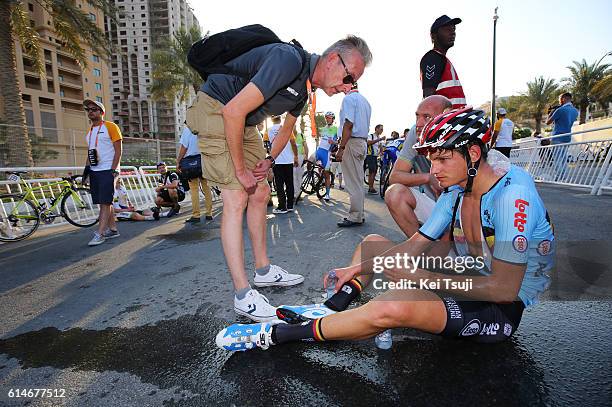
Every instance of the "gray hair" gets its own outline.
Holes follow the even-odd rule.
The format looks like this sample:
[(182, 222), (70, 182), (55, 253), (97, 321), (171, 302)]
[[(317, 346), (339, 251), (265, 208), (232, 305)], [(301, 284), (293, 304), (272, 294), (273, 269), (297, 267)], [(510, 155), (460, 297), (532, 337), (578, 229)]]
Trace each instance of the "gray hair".
[(372, 54), (366, 42), (362, 38), (352, 35), (347, 35), (347, 37), (336, 42), (326, 49), (322, 55), (322, 57), (325, 57), (332, 53), (336, 52), (342, 55), (350, 54), (353, 51), (357, 51), (361, 56), (364, 62), (365, 66), (369, 66), (372, 61)]

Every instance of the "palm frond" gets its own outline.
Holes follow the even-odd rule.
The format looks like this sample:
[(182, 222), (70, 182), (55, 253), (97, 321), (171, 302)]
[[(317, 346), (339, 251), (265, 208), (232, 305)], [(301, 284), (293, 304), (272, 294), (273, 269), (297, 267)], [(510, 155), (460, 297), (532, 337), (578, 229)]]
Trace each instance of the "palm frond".
[(11, 21), (13, 32), (17, 37), (21, 46), (23, 53), (32, 63), (41, 78), (45, 78), (45, 68), (41, 56), (40, 37), (36, 30), (30, 26), (28, 14), (25, 10), (21, 1), (17, 1), (11, 8)]

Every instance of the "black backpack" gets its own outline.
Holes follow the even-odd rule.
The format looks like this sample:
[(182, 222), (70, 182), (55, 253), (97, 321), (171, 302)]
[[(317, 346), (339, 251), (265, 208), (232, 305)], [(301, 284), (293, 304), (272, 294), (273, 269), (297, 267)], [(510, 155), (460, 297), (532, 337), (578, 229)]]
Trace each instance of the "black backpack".
[[(206, 36), (192, 45), (187, 57), (189, 63), (200, 75), (205, 82), (209, 74), (234, 74), (225, 64), (235, 58), (257, 47), (275, 43), (284, 43), (277, 35), (269, 29), (259, 24), (255, 24), (247, 26), (229, 30), (209, 36)], [(301, 45), (296, 41), (292, 40), (291, 45), (302, 49)]]

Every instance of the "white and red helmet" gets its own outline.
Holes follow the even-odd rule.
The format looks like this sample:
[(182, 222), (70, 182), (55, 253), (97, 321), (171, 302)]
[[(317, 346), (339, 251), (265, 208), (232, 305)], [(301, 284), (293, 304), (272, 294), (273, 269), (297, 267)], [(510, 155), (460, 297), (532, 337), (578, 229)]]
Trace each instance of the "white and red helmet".
[(486, 145), (491, 137), (490, 119), (485, 116), (485, 112), (481, 110), (475, 110), (470, 106), (440, 114), (433, 119), (426, 125), (413, 148), (421, 154), (427, 154), (428, 151), (434, 149), (456, 149), (467, 145), (473, 141), (479, 140)]

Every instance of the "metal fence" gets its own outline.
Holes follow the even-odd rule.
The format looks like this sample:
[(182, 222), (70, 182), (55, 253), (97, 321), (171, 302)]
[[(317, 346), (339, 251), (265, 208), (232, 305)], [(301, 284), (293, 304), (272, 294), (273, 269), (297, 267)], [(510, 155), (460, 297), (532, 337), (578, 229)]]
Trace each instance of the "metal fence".
[[(542, 145), (514, 148), (511, 152), (510, 158), (513, 164), (523, 168), (531, 174), (535, 181), (562, 185), (586, 188), (593, 194), (599, 195), (605, 190), (612, 190), (612, 167), (611, 163), (612, 157), (612, 139), (597, 140), (547, 145)], [(572, 135), (610, 128), (606, 127), (568, 134)], [(567, 136), (567, 134), (551, 137), (555, 138)]]
[[(7, 180), (6, 171), (28, 171), (29, 178), (22, 177), (31, 187), (42, 187), (35, 195), (40, 202), (46, 202), (47, 207), (51, 207), (50, 203), (61, 191), (59, 186), (52, 186), (53, 182), (61, 181), (62, 176), (78, 175), (84, 171), (82, 167), (69, 166), (71, 167), (31, 167), (9, 168), (0, 168), (3, 180), (0, 180), (0, 194), (15, 193), (20, 194), (24, 192), (21, 184), (17, 181)], [(157, 181), (159, 177), (155, 166), (145, 166), (141, 167), (129, 166), (121, 166), (121, 172), (120, 177), (127, 192), (128, 198), (137, 210), (153, 207), (156, 196), (155, 188), (159, 185)], [(67, 222), (56, 209), (56, 217), (53, 225), (67, 224)], [(186, 193), (185, 202), (188, 206), (192, 203), (190, 194), (194, 192), (190, 191)], [(6, 219), (7, 209), (2, 202), (1, 212)], [(220, 196), (213, 191), (213, 200), (219, 200)], [(202, 193), (198, 189), (197, 193), (203, 198)], [(168, 169), (175, 169), (169, 165)]]

